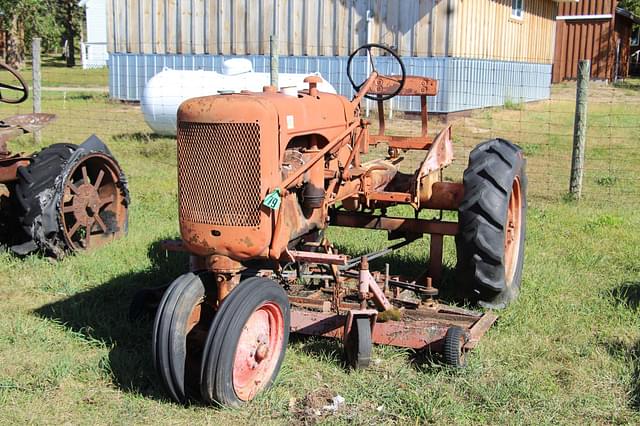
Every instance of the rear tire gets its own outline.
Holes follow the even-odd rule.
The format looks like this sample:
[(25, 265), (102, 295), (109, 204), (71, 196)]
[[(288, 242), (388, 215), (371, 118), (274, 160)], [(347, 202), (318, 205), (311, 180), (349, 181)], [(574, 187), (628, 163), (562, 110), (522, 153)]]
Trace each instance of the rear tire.
[(69, 252), (95, 248), (107, 243), (127, 232), (129, 198), (124, 175), (105, 145), (94, 136), (80, 146), (69, 144), (54, 144), (34, 155), (29, 165), (18, 169), (15, 196), (18, 217), (27, 242), (19, 246), (12, 247), (15, 253), (23, 255), (38, 249), (47, 254), (58, 258)]
[(526, 195), (527, 179), (525, 170), (526, 162), (522, 150), (517, 146), (505, 140), (495, 139), (479, 144), (470, 154), (468, 167), (464, 173), (464, 198), (459, 208), (459, 220), (460, 230), (456, 238), (458, 258), (457, 269), (459, 278), (469, 297), (484, 306), (495, 309), (503, 308), (518, 297), (521, 285), (524, 255), (524, 247), (526, 223)]
[(56, 179), (62, 172), (68, 160), (77, 149), (78, 145), (59, 143), (45, 148), (33, 156), (31, 163), (26, 167), (19, 168), (17, 172), (18, 180), (15, 190), (19, 220), (22, 229), (28, 238), (34, 241), (36, 246), (41, 247), (44, 240), (48, 242), (48, 249), (56, 255), (61, 254), (64, 249), (64, 242), (61, 235), (44, 235), (42, 212), (42, 202), (41, 198), (53, 196)]

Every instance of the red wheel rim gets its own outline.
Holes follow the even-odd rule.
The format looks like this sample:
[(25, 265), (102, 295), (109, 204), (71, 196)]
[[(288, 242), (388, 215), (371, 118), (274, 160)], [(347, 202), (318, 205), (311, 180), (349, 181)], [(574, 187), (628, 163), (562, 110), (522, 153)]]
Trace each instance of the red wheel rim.
[(233, 368), (233, 385), (235, 393), (240, 400), (247, 401), (252, 399), (270, 380), (277, 365), (284, 339), (284, 316), (282, 310), (276, 303), (268, 302), (261, 306), (253, 312), (243, 327), (236, 350)]
[(513, 279), (517, 268), (519, 252), (520, 252), (522, 217), (522, 196), (521, 191), (520, 178), (516, 177), (513, 182), (511, 195), (509, 201), (508, 211), (505, 232), (505, 276), (507, 285), (510, 286)]

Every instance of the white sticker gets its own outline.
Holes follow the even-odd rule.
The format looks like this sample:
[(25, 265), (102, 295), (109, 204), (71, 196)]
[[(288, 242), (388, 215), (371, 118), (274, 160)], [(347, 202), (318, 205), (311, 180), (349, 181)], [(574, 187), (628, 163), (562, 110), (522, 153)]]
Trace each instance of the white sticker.
[(294, 129), (295, 125), (294, 124), (294, 116), (292, 115), (287, 115), (286, 120), (287, 118), (287, 129)]

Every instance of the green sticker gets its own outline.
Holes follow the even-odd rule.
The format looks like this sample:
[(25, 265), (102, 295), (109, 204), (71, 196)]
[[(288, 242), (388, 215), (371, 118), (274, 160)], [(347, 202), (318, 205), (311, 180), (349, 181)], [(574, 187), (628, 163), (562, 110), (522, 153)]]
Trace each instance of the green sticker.
[(273, 210), (277, 210), (280, 206), (281, 202), (280, 191), (279, 189), (275, 189), (275, 190), (268, 194), (264, 200), (263, 203), (264, 205)]

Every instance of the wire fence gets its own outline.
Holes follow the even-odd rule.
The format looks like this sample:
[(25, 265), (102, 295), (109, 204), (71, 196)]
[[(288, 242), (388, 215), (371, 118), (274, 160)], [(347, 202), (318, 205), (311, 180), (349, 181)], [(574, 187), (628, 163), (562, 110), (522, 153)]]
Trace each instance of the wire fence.
[[(457, 160), (446, 172), (447, 179), (460, 180), (470, 151), (481, 141), (498, 137), (507, 139), (521, 146), (528, 159), (529, 193), (533, 200), (560, 200), (568, 194), (576, 98), (575, 81), (551, 85), (551, 65), (537, 62), (519, 62), (466, 58), (430, 58), (404, 57), (407, 74), (431, 77), (439, 81), (439, 94), (429, 99), (429, 130), (433, 134), (448, 124), (452, 124)], [(154, 120), (170, 119), (180, 102), (188, 97), (216, 93), (229, 76), (222, 76), (223, 62), (232, 56), (190, 55), (124, 55), (111, 55), (108, 68), (96, 69), (66, 68), (58, 58), (43, 56), (42, 81), (42, 111), (57, 114), (57, 121), (42, 131), (42, 142), (36, 147), (27, 135), (9, 147), (11, 151), (33, 151), (52, 143), (63, 142), (80, 143), (93, 132), (106, 141), (127, 168), (136, 168), (133, 158), (127, 159), (127, 152), (134, 152), (168, 170), (175, 170), (175, 154), (172, 135), (159, 135), (152, 129)], [(629, 78), (618, 83), (592, 82), (589, 87), (587, 136), (583, 198), (612, 204), (633, 203), (640, 199), (640, 152), (637, 145), (640, 141), (640, 79)], [(279, 73), (306, 73), (317, 72), (341, 94), (350, 98), (354, 93), (346, 73), (347, 58), (340, 56), (321, 57), (283, 56), (280, 60)], [(397, 98), (387, 102), (387, 128), (391, 134), (416, 134), (420, 132), (419, 99), (405, 100)], [(254, 72), (237, 76), (238, 84), (235, 88), (262, 86), (263, 77), (257, 74), (269, 72), (269, 55), (244, 56), (251, 62)], [(181, 70), (204, 70), (218, 73), (176, 75), (159, 86), (152, 99), (143, 100), (145, 84), (165, 68)], [(32, 104), (30, 100), (17, 106), (0, 105), (0, 117), (31, 112)], [(384, 74), (399, 74), (399, 68), (390, 57), (377, 58), (378, 71)], [(368, 72), (366, 56), (353, 63), (354, 80), (363, 81)], [(409, 153), (408, 168), (415, 166), (423, 154)], [(376, 105), (363, 105), (363, 113), (376, 118)], [(30, 80), (32, 71), (28, 67), (21, 72)], [(144, 114), (152, 102), (153, 112)]]

